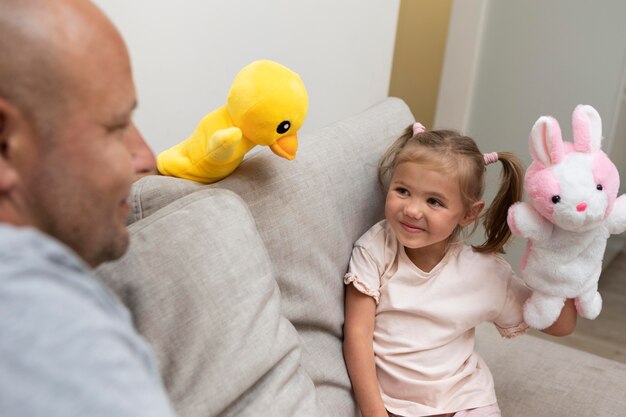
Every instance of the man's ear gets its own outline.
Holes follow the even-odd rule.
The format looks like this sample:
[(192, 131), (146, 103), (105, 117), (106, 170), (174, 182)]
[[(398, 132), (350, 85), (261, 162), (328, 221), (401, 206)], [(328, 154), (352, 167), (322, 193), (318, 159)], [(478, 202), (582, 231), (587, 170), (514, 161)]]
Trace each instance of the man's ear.
[(484, 201), (480, 200), (472, 204), (459, 224), (463, 227), (465, 227), (475, 221), (480, 214), (485, 205)]
[(2, 100), (0, 97), (0, 156), (4, 158), (8, 148), (8, 141), (6, 132), (7, 128), (7, 117), (6, 113), (2, 109)]
[(8, 145), (6, 140), (3, 139), (3, 133), (5, 129), (6, 120), (6, 116), (4, 114), (0, 113), (0, 156), (4, 157), (8, 149)]
[(11, 122), (12, 118), (15, 114), (15, 108), (0, 96), (0, 196), (6, 193), (15, 186), (17, 178), (17, 173), (10, 160), (10, 150), (12, 133), (11, 132)]
[(0, 97), (0, 158), (4, 159), (8, 159), (10, 143), (11, 133), (11, 128), (12, 120), (16, 115), (16, 111), (15, 107), (2, 97)]

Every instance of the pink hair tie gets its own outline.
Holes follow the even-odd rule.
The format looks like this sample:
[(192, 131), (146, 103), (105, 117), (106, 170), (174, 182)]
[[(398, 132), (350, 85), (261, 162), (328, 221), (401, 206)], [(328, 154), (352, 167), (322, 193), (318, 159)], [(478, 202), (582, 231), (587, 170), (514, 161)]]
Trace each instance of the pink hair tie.
[(417, 134), (425, 131), (425, 127), (420, 123), (419, 122), (415, 122), (413, 125), (412, 130), (413, 128), (413, 135), (415, 136)]
[(498, 153), (496, 152), (490, 152), (492, 153), (487, 153), (483, 154), (484, 160), (485, 165), (490, 165), (488, 164), (494, 163), (498, 161)]

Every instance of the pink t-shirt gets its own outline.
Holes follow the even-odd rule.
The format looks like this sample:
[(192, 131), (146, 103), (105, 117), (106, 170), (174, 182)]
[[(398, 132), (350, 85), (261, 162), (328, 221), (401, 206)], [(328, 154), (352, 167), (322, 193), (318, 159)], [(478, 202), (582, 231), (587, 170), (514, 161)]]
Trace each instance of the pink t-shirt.
[(492, 404), (496, 402), (492, 376), (486, 364), (474, 350), (474, 327), (483, 322), (492, 321), (503, 336), (512, 337), (524, 332), (528, 326), (523, 322), (522, 305), (531, 293), (514, 274), (509, 264), (498, 255), (477, 253), (469, 245), (453, 244), (440, 263), (429, 272), (424, 272), (412, 263), (395, 237), (387, 222), (383, 220), (375, 225), (355, 243), (348, 272), (343, 280), (347, 284), (352, 283), (360, 292), (372, 296), (377, 303), (373, 344), (379, 384), (382, 397), (388, 411), (403, 416), (421, 416), (448, 413)]

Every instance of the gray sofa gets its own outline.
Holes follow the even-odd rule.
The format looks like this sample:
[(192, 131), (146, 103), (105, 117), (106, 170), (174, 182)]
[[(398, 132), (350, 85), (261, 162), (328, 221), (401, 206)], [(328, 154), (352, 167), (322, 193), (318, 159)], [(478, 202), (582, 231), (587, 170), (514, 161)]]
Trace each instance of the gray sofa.
[[(177, 411), (184, 417), (236, 416), (330, 416), (345, 417), (358, 415), (342, 355), (343, 278), (354, 241), (382, 216), (383, 194), (376, 180), (376, 161), (383, 150), (414, 119), (404, 102), (392, 97), (358, 115), (309, 134), (302, 134), (297, 158), (293, 161), (281, 160), (263, 148), (247, 158), (233, 174), (222, 181), (208, 186), (176, 178), (157, 176), (145, 177), (133, 186), (130, 215), (131, 248), (123, 259), (103, 266), (97, 272), (131, 310), (137, 327), (153, 346), (167, 390)], [(501, 408), (504, 416), (626, 416), (626, 401), (623, 386), (626, 381), (626, 365), (614, 362), (529, 336), (504, 341), (489, 324), (478, 328), (478, 349), (494, 373)]]

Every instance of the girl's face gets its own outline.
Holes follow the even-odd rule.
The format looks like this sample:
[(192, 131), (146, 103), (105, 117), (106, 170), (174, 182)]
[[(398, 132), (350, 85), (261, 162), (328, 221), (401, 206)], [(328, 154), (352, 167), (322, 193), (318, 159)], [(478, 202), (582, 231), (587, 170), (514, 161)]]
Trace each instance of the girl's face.
[(475, 219), (475, 215), (470, 214), (463, 204), (457, 178), (423, 166), (413, 162), (404, 162), (397, 166), (392, 176), (385, 206), (385, 216), (400, 243), (404, 246), (407, 254), (411, 260), (419, 266), (427, 263), (434, 263), (431, 267), (442, 259), (447, 245), (447, 241), (458, 224), (463, 228)]

